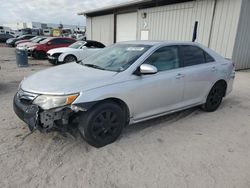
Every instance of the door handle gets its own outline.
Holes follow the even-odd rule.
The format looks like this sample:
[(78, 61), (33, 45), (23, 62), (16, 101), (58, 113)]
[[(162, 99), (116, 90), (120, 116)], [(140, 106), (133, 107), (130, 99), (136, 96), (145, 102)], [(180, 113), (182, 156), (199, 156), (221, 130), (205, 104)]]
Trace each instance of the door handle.
[(176, 75), (176, 79), (180, 79), (184, 77), (184, 74), (179, 73)]

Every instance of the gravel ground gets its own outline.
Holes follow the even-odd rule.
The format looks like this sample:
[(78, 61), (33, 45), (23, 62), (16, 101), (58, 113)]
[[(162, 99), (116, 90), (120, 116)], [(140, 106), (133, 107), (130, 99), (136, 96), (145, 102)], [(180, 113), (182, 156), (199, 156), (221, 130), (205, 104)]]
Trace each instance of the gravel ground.
[(250, 188), (250, 71), (237, 72), (233, 92), (223, 102), (220, 108), (215, 113), (205, 113), (198, 108), (194, 108), (128, 127), (117, 142), (99, 149), (94, 148), (85, 143), (78, 134), (62, 134), (58, 132), (43, 134), (36, 131), (31, 134), (26, 125), (16, 117), (12, 109), (12, 100), (20, 81), (25, 77), (39, 70), (51, 67), (46, 61), (38, 61), (30, 60), (31, 66), (27, 68), (17, 68), (13, 48), (0, 47), (0, 64), (2, 68), (0, 72), (0, 179), (0, 187), (73, 187), (96, 188), (113, 187), (117, 188), (142, 187), (152, 188), (156, 187), (201, 188)]

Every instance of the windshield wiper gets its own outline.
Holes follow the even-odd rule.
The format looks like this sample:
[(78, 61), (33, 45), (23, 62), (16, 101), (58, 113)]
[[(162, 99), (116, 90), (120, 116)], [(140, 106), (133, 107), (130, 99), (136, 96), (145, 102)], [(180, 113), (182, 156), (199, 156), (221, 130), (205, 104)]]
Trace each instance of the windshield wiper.
[(106, 69), (97, 65), (91, 64), (82, 64), (88, 67), (96, 68), (97, 69), (104, 70)]

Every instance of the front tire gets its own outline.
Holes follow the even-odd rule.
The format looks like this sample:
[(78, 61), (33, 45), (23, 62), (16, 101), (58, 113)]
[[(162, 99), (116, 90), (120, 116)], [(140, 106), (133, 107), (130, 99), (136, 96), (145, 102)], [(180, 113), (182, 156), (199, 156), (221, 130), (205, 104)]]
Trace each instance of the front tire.
[(212, 88), (209, 93), (207, 97), (206, 102), (202, 107), (203, 110), (209, 112), (213, 112), (218, 109), (218, 108), (220, 105), (225, 94), (226, 86), (223, 82), (217, 82)]
[(91, 145), (95, 147), (102, 147), (115, 141), (120, 135), (126, 123), (126, 116), (124, 112), (120, 106), (115, 103), (111, 102), (106, 102), (98, 105), (94, 107), (84, 114), (81, 115), (79, 125), (78, 127), (81, 134), (86, 141)]
[(77, 62), (77, 60), (73, 55), (69, 55), (65, 57), (63, 63)]

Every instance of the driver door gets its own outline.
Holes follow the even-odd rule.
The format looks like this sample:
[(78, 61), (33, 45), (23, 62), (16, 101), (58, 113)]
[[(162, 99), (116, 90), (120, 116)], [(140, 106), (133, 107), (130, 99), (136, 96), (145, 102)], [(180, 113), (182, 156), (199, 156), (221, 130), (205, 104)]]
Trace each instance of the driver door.
[(148, 64), (155, 66), (159, 71), (155, 74), (138, 76), (135, 82), (135, 89), (133, 97), (134, 101), (134, 113), (133, 115), (134, 121), (139, 121), (142, 119), (146, 119), (155, 116), (160, 115), (169, 111), (174, 110), (180, 108), (183, 100), (184, 80), (183, 74), (182, 70), (177, 46), (168, 46), (158, 49), (143, 63)]

